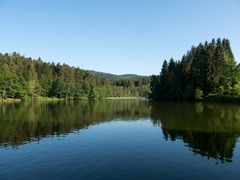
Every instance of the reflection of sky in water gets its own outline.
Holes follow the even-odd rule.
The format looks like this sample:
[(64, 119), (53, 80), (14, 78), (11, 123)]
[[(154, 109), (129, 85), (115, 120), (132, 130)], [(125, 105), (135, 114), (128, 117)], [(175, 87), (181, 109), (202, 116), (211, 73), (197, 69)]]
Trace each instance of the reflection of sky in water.
[[(91, 104), (68, 104), (42, 105), (34, 106), (34, 116), (30, 112), (33, 107), (11, 106), (5, 107), (5, 114), (11, 115), (15, 111), (15, 116), (11, 118), (5, 118), (4, 114), (0, 111), (2, 118), (0, 122), (2, 128), (11, 135), (21, 135), (24, 141), (19, 140), (19, 144), (0, 148), (0, 179), (28, 179), (32, 177), (39, 179), (59, 178), (66, 179), (94, 179), (98, 178), (105, 179), (160, 179), (165, 176), (171, 179), (187, 178), (200, 179), (237, 179), (239, 176), (240, 156), (238, 112), (240, 107), (227, 105), (211, 105), (185, 103), (168, 103), (156, 104), (147, 102), (109, 102), (98, 102)], [(21, 128), (27, 132), (25, 135), (20, 132)], [(209, 115), (204, 122), (205, 113)], [(215, 112), (222, 115), (215, 117)], [(5, 132), (0, 131), (2, 138)], [(38, 136), (40, 140), (36, 140), (34, 136)], [(233, 127), (235, 125), (233, 131), (228, 127)], [(27, 109), (30, 114), (24, 113)], [(205, 126), (210, 127), (203, 131)], [(42, 113), (47, 115), (45, 119)], [(19, 131), (11, 131), (12, 128)], [(190, 121), (192, 117), (196, 117)]]
[[(120, 179), (126, 176), (132, 179), (133, 177), (147, 179), (149, 176), (155, 179), (165, 176), (174, 179), (181, 177), (185, 178), (190, 177), (197, 179), (196, 175), (201, 172), (201, 177), (215, 178), (228, 176), (234, 178), (238, 175), (239, 155), (237, 155), (233, 162), (226, 165), (219, 163), (215, 160), (208, 161), (206, 157), (197, 156), (193, 156), (193, 152), (189, 151), (181, 140), (171, 141), (172, 140), (165, 141), (162, 134), (161, 129), (157, 127), (153, 127), (150, 120), (142, 121), (129, 121), (131, 122), (117, 121), (99, 124), (77, 132), (71, 133), (63, 137), (45, 138), (40, 141), (22, 145), (17, 149), (0, 150), (0, 157), (4, 165), (0, 169), (0, 175), (5, 172), (6, 177), (18, 177), (23, 179), (33, 175), (37, 179), (49, 177), (53, 178), (63, 174), (61, 177), (66, 178), (70, 173), (72, 178), (81, 178), (94, 179), (98, 177), (104, 178), (115, 178)], [(12, 169), (15, 173), (10, 173), (5, 169)], [(236, 153), (239, 152), (239, 144), (236, 148)], [(40, 171), (45, 173), (36, 176)]]

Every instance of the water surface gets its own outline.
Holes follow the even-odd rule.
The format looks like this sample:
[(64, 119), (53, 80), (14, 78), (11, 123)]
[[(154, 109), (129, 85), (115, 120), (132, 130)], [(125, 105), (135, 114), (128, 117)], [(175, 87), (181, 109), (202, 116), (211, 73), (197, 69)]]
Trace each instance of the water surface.
[(180, 103), (159, 103), (140, 100), (109, 100), (90, 102), (86, 101), (78, 102), (38, 103), (0, 104), (0, 179), (97, 179), (194, 179), (240, 179), (240, 146), (239, 142), (240, 128), (240, 106), (228, 104)]

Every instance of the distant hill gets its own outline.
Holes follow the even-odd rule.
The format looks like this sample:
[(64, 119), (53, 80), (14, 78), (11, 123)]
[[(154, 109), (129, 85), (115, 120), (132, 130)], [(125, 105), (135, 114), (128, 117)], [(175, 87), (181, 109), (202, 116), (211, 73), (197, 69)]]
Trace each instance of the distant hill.
[(108, 73), (101, 72), (90, 70), (87, 71), (87, 72), (94, 75), (104, 78), (111, 81), (117, 81), (123, 79), (131, 79), (142, 78), (146, 76), (142, 76), (134, 74), (127, 74), (119, 75)]

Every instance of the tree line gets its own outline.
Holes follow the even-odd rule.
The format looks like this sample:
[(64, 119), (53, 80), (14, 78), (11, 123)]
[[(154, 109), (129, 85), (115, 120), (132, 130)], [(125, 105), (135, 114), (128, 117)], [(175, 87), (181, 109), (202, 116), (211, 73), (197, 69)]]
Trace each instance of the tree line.
[(57, 64), (44, 62), (40, 58), (36, 60), (28, 57), (26, 57), (14, 52), (11, 54), (0, 54), (0, 98), (4, 99), (9, 98), (21, 99), (25, 100), (30, 99), (36, 99), (40, 97), (78, 99), (93, 99), (109, 97), (128, 97), (132, 96), (139, 97), (146, 97), (149, 93), (150, 77), (139, 77), (124, 79), (116, 81), (112, 81), (106, 78), (92, 74), (85, 70), (64, 64)]
[(240, 67), (235, 60), (234, 56), (231, 49), (230, 43), (228, 39), (222, 39), (218, 38), (217, 40), (214, 39), (210, 42), (201, 43), (196, 47), (193, 46), (190, 51), (189, 51), (183, 56), (181, 60), (175, 60), (172, 58), (168, 61), (164, 60), (160, 74), (161, 75), (153, 75), (151, 78), (150, 88), (151, 90), (151, 96), (153, 99), (164, 100), (198, 100), (210, 97), (238, 97), (240, 94)]

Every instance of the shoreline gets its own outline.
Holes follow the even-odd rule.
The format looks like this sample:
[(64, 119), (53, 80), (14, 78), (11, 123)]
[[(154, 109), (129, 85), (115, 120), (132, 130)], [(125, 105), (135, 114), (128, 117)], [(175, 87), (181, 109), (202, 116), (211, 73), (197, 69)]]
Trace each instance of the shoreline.
[(0, 103), (12, 103), (31, 102), (48, 102), (67, 101), (82, 101), (101, 100), (145, 100), (159, 102), (207, 102), (226, 103), (232, 103), (236, 104), (240, 103), (240, 97), (236, 96), (229, 96), (223, 95), (221, 96), (210, 96), (195, 100), (194, 99), (190, 100), (186, 100), (168, 99), (162, 100), (158, 99), (154, 99), (143, 97), (108, 97), (96, 99), (87, 99), (89, 98), (78, 99), (68, 98), (70, 99), (60, 98), (55, 98), (39, 97), (35, 99), (29, 99), (25, 100), (19, 99), (10, 98), (4, 99), (0, 98)]
[(4, 99), (0, 99), (0, 103), (12, 103), (29, 102), (45, 102), (62, 101), (84, 101), (88, 100), (86, 101), (95, 100), (148, 100), (148, 98), (142, 97), (109, 97), (97, 99), (90, 99), (86, 98), (80, 99), (76, 99), (68, 98), (70, 99), (60, 98), (51, 98), (43, 97), (39, 97), (35, 99), (29, 99), (25, 100), (19, 99), (10, 98)]

